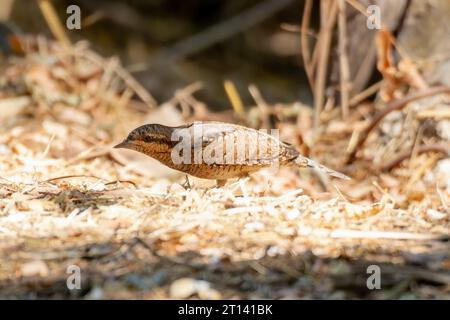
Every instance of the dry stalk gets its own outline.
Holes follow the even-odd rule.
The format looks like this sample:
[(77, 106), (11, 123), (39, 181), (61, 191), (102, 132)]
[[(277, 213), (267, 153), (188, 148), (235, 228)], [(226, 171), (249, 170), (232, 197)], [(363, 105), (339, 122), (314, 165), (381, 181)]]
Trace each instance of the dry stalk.
[(301, 25), (301, 47), (303, 62), (305, 70), (308, 80), (309, 84), (312, 89), (314, 88), (314, 70), (313, 66), (311, 62), (311, 57), (307, 32), (309, 28), (312, 9), (312, 0), (306, 0), (305, 3), (302, 20)]
[(349, 94), (351, 85), (350, 80), (350, 73), (348, 57), (347, 52), (347, 30), (346, 19), (345, 0), (338, 0), (339, 14), (338, 22), (339, 36), (339, 52), (340, 74), (340, 83), (341, 103), (342, 113), (343, 119), (347, 119), (349, 112)]
[[(415, 152), (417, 155), (429, 152), (436, 152), (441, 153), (447, 156), (450, 152), (450, 148), (448, 146), (441, 144), (432, 144), (430, 145), (423, 145), (416, 148)], [(409, 150), (399, 155), (394, 159), (383, 166), (381, 167), (381, 171), (389, 171), (394, 168), (401, 164), (403, 161), (408, 159), (411, 157), (413, 150)]]
[(328, 67), (329, 54), (331, 43), (332, 31), (336, 21), (337, 13), (337, 1), (321, 1), (321, 29), (319, 35), (319, 40), (317, 45), (318, 55), (317, 76), (315, 82), (314, 94), (315, 100), (315, 107), (314, 124), (315, 128), (318, 128), (320, 121), (320, 115), (323, 109), (324, 101), (325, 97), (326, 75)]
[(48, 25), (56, 39), (62, 44), (68, 46), (72, 45), (67, 35), (64, 30), (65, 30), (59, 19), (57, 14), (50, 0), (38, 0), (38, 4), (45, 19)]

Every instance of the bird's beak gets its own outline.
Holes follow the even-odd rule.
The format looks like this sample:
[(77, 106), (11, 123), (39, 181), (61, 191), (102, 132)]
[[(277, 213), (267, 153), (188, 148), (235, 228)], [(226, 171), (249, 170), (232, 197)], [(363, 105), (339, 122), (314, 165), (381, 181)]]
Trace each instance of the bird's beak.
[(113, 148), (128, 148), (132, 145), (126, 140), (124, 140), (124, 141), (114, 146)]

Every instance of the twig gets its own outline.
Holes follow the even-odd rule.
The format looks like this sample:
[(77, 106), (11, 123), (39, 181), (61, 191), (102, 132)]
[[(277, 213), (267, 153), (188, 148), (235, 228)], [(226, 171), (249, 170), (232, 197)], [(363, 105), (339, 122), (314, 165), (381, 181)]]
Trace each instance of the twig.
[(439, 109), (435, 110), (423, 110), (418, 112), (417, 115), (417, 119), (421, 120), (431, 118), (437, 120), (450, 119), (450, 109)]
[(361, 92), (352, 97), (349, 102), (349, 106), (351, 107), (355, 106), (367, 98), (374, 94), (380, 89), (383, 82), (383, 80), (380, 81), (372, 85)]
[(355, 0), (346, 0), (346, 2), (350, 5), (356, 10), (360, 12), (362, 14), (367, 17), (369, 17), (369, 13), (366, 10), (366, 9), (363, 4), (362, 4)]
[(304, 67), (311, 89), (314, 88), (313, 69), (311, 62), (310, 50), (308, 41), (307, 32), (309, 28), (312, 9), (312, 0), (306, 0), (305, 3), (301, 25), (301, 50), (303, 61)]
[(418, 155), (419, 155), (418, 150), (419, 146), (420, 148), (420, 143), (422, 140), (423, 136), (424, 126), (422, 125), (420, 125), (416, 132), (414, 139), (412, 148), (411, 149), (411, 153), (410, 157), (409, 166), (410, 171), (413, 171), (413, 162), (415, 162), (410, 160), (415, 160)]
[(259, 90), (256, 85), (252, 84), (250, 84), (248, 88), (249, 91), (252, 97), (256, 103), (261, 112), (263, 123), (262, 127), (267, 129), (270, 128), (270, 122), (269, 118), (270, 112), (270, 107), (266, 102), (262, 96)]
[(341, 198), (342, 199), (347, 203), (351, 203), (350, 202), (343, 194), (337, 186), (338, 185), (333, 184), (334, 189), (336, 190), (338, 194)]
[(176, 105), (178, 103), (182, 100), (187, 96), (191, 96), (196, 92), (202, 89), (204, 85), (200, 82), (195, 82), (191, 84), (190, 84), (185, 87), (181, 89), (176, 90), (174, 96), (167, 102), (170, 104)]
[(281, 23), (280, 25), (280, 29), (285, 31), (298, 33), (305, 32), (305, 34), (311, 38), (317, 39), (317, 32), (311, 29), (304, 29), (300, 26), (292, 24), (286, 23)]
[(126, 70), (121, 66), (117, 65), (115, 69), (116, 74), (134, 91), (139, 98), (151, 108), (155, 108), (157, 106), (157, 102), (149, 92)]
[(230, 101), (235, 112), (240, 115), (243, 114), (244, 110), (243, 103), (241, 98), (234, 83), (230, 80), (225, 80), (224, 83), (224, 87), (227, 95)]
[(137, 184), (130, 180), (115, 180), (110, 182), (105, 183), (105, 187), (106, 185), (110, 185), (118, 183), (127, 183), (133, 185), (137, 190)]
[(407, 183), (403, 188), (404, 191), (408, 194), (415, 191), (417, 187), (413, 185), (418, 181), (428, 172), (434, 167), (439, 157), (437, 154), (432, 154), (423, 161), (419, 162), (417, 168), (415, 168), (415, 170), (411, 172), (409, 179)]
[(81, 177), (86, 178), (92, 178), (100, 180), (107, 181), (107, 180), (96, 176), (90, 175), (67, 175), (65, 176), (61, 176), (48, 179), (43, 181), (44, 182), (51, 182), (57, 180), (72, 178), (77, 178)]
[(48, 154), (52, 143), (56, 135), (57, 134), (52, 134), (52, 135), (49, 140), (49, 142), (48, 142), (46, 147), (41, 156), (42, 159), (44, 159)]
[[(438, 152), (449, 155), (450, 151), (450, 147), (445, 145), (439, 144), (432, 144), (430, 145), (424, 145), (417, 147), (415, 151), (417, 155), (420, 154), (430, 152)], [(388, 171), (396, 167), (402, 162), (405, 160), (410, 158), (412, 154), (412, 150), (409, 150), (399, 155), (398, 157), (381, 167), (381, 171)]]
[(402, 109), (409, 103), (413, 101), (438, 94), (450, 92), (450, 87), (444, 86), (439, 87), (429, 88), (419, 92), (412, 93), (400, 99), (392, 101), (388, 103), (387, 107), (375, 115), (368, 127), (361, 133), (357, 142), (349, 153), (347, 160), (347, 165), (353, 162), (355, 158), (356, 153), (365, 142), (367, 139), (370, 133), (379, 123), (386, 115), (393, 111)]
[(63, 25), (62, 25), (54, 8), (50, 1), (51, 0), (38, 0), (38, 4), (43, 15), (49, 27), (57, 41), (64, 45), (69, 46), (71, 45), (71, 43), (66, 33), (65, 33)]
[(321, 14), (322, 12), (321, 21), (321, 29), (317, 46), (319, 51), (318, 55), (317, 76), (314, 91), (315, 104), (314, 117), (314, 125), (316, 129), (320, 123), (320, 115), (323, 109), (326, 80), (326, 74), (328, 67), (329, 52), (331, 43), (332, 30), (336, 21), (337, 11), (337, 1), (325, 1), (327, 2), (321, 1)]
[(414, 233), (404, 232), (388, 231), (366, 230), (337, 229), (335, 230), (319, 229), (315, 230), (301, 233), (300, 235), (305, 236), (314, 236), (327, 238), (346, 239), (370, 239), (413, 240), (425, 241), (430, 240), (438, 240), (442, 238), (442, 236), (437, 234), (430, 234)]
[[(150, 108), (154, 108), (157, 106), (157, 102), (153, 97), (133, 76), (125, 69), (119, 63), (115, 63), (113, 70), (118, 77), (122, 79), (129, 88)], [(91, 51), (86, 50), (82, 47), (81, 50), (72, 50), (71, 54), (77, 57), (83, 57), (96, 64), (105, 69), (107, 66), (103, 57)]]
[[(358, 106), (360, 103), (377, 92), (381, 87), (383, 80), (382, 80), (378, 82), (377, 82), (354, 96), (349, 100), (349, 108), (351, 109)], [(333, 108), (328, 114), (326, 117), (323, 113), (321, 119), (326, 122), (333, 118), (338, 116), (340, 112), (340, 108)], [(351, 145), (350, 142), (349, 145)]]
[(349, 112), (349, 102), (350, 80), (350, 74), (348, 57), (347, 52), (347, 30), (346, 21), (345, 0), (338, 0), (339, 14), (338, 20), (339, 38), (339, 52), (340, 74), (340, 86), (342, 115), (344, 120), (348, 118)]
[(82, 24), (81, 23), (82, 28), (86, 28), (91, 26), (95, 24), (106, 17), (105, 13), (101, 11), (94, 11), (94, 12), (83, 19)]

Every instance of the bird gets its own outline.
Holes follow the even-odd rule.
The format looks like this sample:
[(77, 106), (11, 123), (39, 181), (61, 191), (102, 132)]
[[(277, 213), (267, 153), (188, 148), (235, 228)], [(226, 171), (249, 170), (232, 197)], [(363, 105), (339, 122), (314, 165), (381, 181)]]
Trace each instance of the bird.
[(337, 178), (349, 180), (348, 176), (324, 166), (304, 156), (292, 145), (278, 139), (276, 135), (270, 134), (265, 130), (258, 130), (239, 125), (215, 121), (196, 121), (191, 123), (174, 127), (167, 126), (160, 124), (146, 124), (132, 130), (122, 142), (114, 146), (114, 148), (124, 148), (136, 151), (151, 157), (171, 168), (199, 178), (210, 179), (216, 179), (218, 187), (224, 186), (228, 179), (245, 177), (254, 172), (273, 166), (309, 167)]

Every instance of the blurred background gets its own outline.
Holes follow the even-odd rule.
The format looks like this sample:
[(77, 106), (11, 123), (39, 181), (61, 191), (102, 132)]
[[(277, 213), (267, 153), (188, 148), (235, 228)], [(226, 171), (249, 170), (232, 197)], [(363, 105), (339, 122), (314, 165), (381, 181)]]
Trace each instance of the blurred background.
[[(67, 32), (72, 41), (86, 39), (90, 41), (93, 48), (105, 56), (117, 56), (160, 101), (171, 98), (174, 90), (197, 81), (202, 81), (206, 89), (199, 94), (214, 108), (225, 109), (228, 103), (223, 87), (223, 79), (234, 81), (247, 105), (252, 100), (246, 89), (250, 82), (258, 86), (270, 102), (290, 102), (298, 100), (311, 104), (312, 96), (301, 57), (300, 24), (304, 8), (304, 1), (264, 1), (250, 0), (225, 2), (216, 0), (204, 1), (173, 1), (145, 0), (123, 1), (118, 0), (82, 1), (62, 1), (53, 1), (59, 19), (63, 22), (67, 19), (66, 7), (74, 3), (81, 8), (81, 29)], [(415, 59), (426, 59), (430, 63), (446, 66), (448, 59), (442, 56), (448, 52), (448, 23), (449, 5), (447, 1), (351, 1), (346, 7), (350, 69), (353, 93), (357, 93), (380, 78), (375, 69), (376, 49), (372, 41), (376, 31), (366, 28), (367, 17), (355, 8), (366, 11), (369, 5), (379, 5), (383, 27), (398, 37), (398, 42), (405, 54)], [(38, 6), (38, 1), (14, 0), (4, 0), (1, 5), (2, 19), (13, 24), (22, 32), (52, 36)], [(320, 31), (320, 11), (325, 6), (318, 1), (312, 1), (307, 36), (308, 44), (315, 43)], [(337, 36), (331, 39), (328, 80), (329, 95), (333, 94), (333, 86), (338, 85), (338, 57)], [(448, 82), (448, 73), (445, 69), (435, 73), (433, 68), (429, 73), (429, 80)], [(430, 61), (439, 57), (440, 62)]]
[[(450, 168), (450, 2), (446, 0), (248, 0), (237, 1), (163, 0), (2, 0), (0, 4), (0, 297), (39, 298), (249, 298), (361, 298), (374, 299), (449, 298)], [(352, 177), (351, 181), (331, 180), (313, 171), (295, 168), (255, 173), (248, 181), (214, 189), (211, 182), (192, 178), (193, 188), (183, 188), (184, 176), (135, 151), (111, 149), (134, 128), (147, 122), (177, 126), (194, 120), (216, 120), (260, 128), (279, 128), (281, 139), (294, 145), (303, 154)], [(366, 284), (368, 264), (383, 266), (383, 290), (371, 290)], [(82, 290), (68, 289), (66, 267), (74, 264), (82, 269)], [(76, 11), (67, 10), (73, 5), (80, 9), (79, 28), (72, 29), (66, 24), (77, 22)]]
[[(325, 79), (320, 100), (332, 97), (339, 101), (339, 42), (336, 13), (327, 12), (328, 1), (311, 1), (305, 8), (305, 2), (292, 0), (274, 1), (182, 1), (137, 0), (131, 1), (110, 0), (90, 1), (62, 1), (52, 1), (57, 15), (63, 24), (69, 16), (65, 9), (72, 4), (78, 5), (81, 10), (81, 29), (66, 31), (71, 41), (88, 40), (93, 49), (107, 57), (117, 56), (124, 65), (151, 93), (160, 102), (170, 99), (174, 91), (200, 80), (204, 89), (195, 94), (213, 110), (223, 110), (229, 108), (230, 104), (223, 86), (224, 80), (232, 80), (246, 106), (255, 102), (247, 89), (250, 83), (257, 86), (269, 103), (288, 103), (299, 101), (312, 106), (314, 91), (320, 90), (309, 83), (302, 54), (315, 48), (310, 75), (316, 78), (319, 53), (325, 51), (323, 59), (318, 62), (325, 69), (319, 72)], [(346, 54), (348, 62), (349, 94), (353, 97), (382, 78), (376, 68), (376, 46), (374, 40), (377, 30), (366, 28), (369, 4), (377, 6), (383, 28), (397, 37), (397, 43), (404, 53), (424, 69), (425, 79), (433, 83), (448, 83), (448, 24), (449, 4), (445, 1), (360, 1), (352, 0), (345, 7), (346, 29)], [(51, 36), (51, 32), (39, 8), (39, 1), (6, 0), (2, 2), (0, 17), (18, 32)], [(306, 49), (301, 46), (301, 27), (306, 28), (303, 45)], [(326, 48), (316, 46), (325, 36)], [(301, 26), (302, 16), (307, 16), (305, 23)]]
[[(197, 81), (202, 81), (205, 90), (197, 94), (216, 110), (225, 109), (230, 106), (222, 86), (224, 78), (233, 80), (242, 93), (242, 99), (246, 104), (252, 101), (246, 89), (250, 82), (260, 86), (269, 100), (284, 102), (291, 102), (300, 99), (311, 102), (311, 96), (301, 64), (300, 53), (300, 39), (297, 27), (302, 8), (299, 1), (240, 1), (234, 2), (212, 1), (148, 1), (144, 0), (128, 1), (53, 1), (60, 19), (64, 22), (67, 17), (66, 8), (72, 4), (80, 5), (82, 17), (82, 29), (67, 32), (72, 41), (88, 39), (95, 50), (106, 56), (116, 56), (160, 102), (171, 98), (175, 90)], [(9, 18), (22, 32), (52, 36), (38, 6), (38, 1), (7, 1), (2, 4), (3, 10), (7, 10), (7, 2), (11, 3)], [(219, 24), (222, 29), (216, 29)]]

